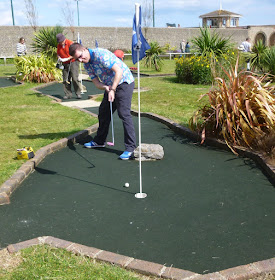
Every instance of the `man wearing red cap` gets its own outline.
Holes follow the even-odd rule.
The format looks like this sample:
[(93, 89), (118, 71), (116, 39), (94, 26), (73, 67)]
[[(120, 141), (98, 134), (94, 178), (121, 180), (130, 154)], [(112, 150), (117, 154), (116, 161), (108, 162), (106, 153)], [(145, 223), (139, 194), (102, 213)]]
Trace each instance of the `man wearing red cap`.
[(76, 95), (78, 99), (81, 99), (81, 91), (80, 84), (78, 80), (79, 72), (79, 62), (74, 60), (70, 55), (69, 52), (69, 46), (74, 43), (70, 40), (66, 39), (64, 35), (60, 33), (55, 36), (57, 37), (56, 38), (58, 43), (57, 48), (57, 52), (58, 60), (62, 62), (64, 69), (62, 70), (63, 74), (64, 93), (65, 93), (64, 99), (68, 99), (73, 97), (72, 96), (71, 84), (73, 84), (74, 90)]

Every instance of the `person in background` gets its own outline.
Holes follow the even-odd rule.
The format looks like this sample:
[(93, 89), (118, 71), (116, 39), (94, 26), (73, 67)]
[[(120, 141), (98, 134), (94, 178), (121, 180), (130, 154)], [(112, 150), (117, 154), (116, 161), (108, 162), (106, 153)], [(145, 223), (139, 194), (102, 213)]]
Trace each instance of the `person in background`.
[(123, 61), (124, 59), (124, 52), (123, 51), (118, 49), (119, 50), (115, 50), (114, 53), (117, 57)]
[(58, 43), (57, 48), (57, 52), (58, 60), (62, 62), (64, 69), (62, 70), (63, 76), (64, 91), (65, 95), (63, 99), (67, 99), (72, 98), (72, 94), (71, 85), (72, 83), (73, 85), (77, 99), (81, 99), (81, 89), (80, 84), (78, 79), (79, 77), (79, 62), (74, 60), (70, 55), (69, 52), (69, 46), (74, 43), (70, 40), (66, 39), (64, 35), (60, 33), (55, 36), (57, 37), (56, 38)]
[[(183, 53), (185, 53), (185, 49), (186, 43), (184, 39), (183, 39), (181, 43), (180, 44), (180, 49), (181, 53)], [(182, 54), (179, 56), (181, 57), (182, 55)]]
[(84, 68), (97, 88), (105, 90), (103, 99), (100, 105), (98, 118), (99, 120), (99, 126), (96, 135), (93, 140), (83, 145), (87, 148), (96, 148), (105, 147), (105, 144), (109, 129), (111, 118), (110, 110), (111, 106), (110, 103), (112, 102), (112, 108), (113, 112), (117, 110), (119, 118), (122, 120), (124, 131), (124, 139), (125, 151), (118, 157), (123, 160), (129, 160), (133, 155), (134, 150), (136, 147), (136, 139), (134, 126), (131, 113), (131, 103), (134, 87), (134, 78), (130, 70), (124, 62), (118, 58), (111, 52), (103, 48), (88, 49), (77, 43), (75, 43), (70, 46), (69, 53), (74, 59), (84, 63)]
[(185, 53), (190, 53), (190, 47), (189, 42), (187, 42), (185, 48)]
[(17, 54), (17, 56), (23, 56), (27, 54), (27, 51), (25, 43), (25, 40), (22, 36), (19, 40), (19, 41), (16, 46)]
[[(245, 41), (243, 41), (239, 47), (237, 48), (241, 51), (245, 53), (251, 52), (251, 40), (248, 36)], [(250, 58), (247, 58), (246, 62), (247, 64), (247, 71), (250, 71)]]

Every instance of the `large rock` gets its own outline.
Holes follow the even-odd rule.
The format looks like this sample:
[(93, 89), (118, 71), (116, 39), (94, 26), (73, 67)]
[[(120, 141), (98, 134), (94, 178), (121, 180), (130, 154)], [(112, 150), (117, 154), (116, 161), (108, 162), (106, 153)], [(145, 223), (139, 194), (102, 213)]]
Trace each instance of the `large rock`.
[[(148, 144), (142, 143), (141, 146), (141, 161), (148, 161), (161, 160), (164, 156), (164, 150), (162, 146), (158, 144)], [(134, 154), (135, 160), (139, 160), (139, 147), (138, 147), (134, 150)]]

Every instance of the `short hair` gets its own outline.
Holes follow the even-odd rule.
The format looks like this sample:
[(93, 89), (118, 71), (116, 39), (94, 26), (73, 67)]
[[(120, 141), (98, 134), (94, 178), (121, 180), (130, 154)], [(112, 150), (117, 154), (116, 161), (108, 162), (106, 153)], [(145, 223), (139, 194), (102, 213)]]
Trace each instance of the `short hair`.
[(19, 42), (20, 44), (22, 40), (25, 40), (24, 37), (20, 37)]
[(70, 45), (69, 50), (69, 54), (72, 56), (74, 56), (76, 51), (78, 50), (82, 50), (86, 48), (84, 47), (80, 44), (78, 43), (74, 43)]

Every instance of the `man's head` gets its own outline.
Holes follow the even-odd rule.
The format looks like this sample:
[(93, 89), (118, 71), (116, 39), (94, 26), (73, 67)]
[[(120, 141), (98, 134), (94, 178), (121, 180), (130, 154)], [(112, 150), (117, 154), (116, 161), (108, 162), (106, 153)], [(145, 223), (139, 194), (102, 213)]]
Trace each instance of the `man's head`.
[(62, 44), (65, 40), (66, 39), (64, 35), (61, 33), (60, 33), (56, 35), (56, 37), (58, 44)]
[(82, 46), (81, 44), (77, 43), (73, 43), (69, 48), (69, 54), (76, 60), (80, 62), (87, 63), (89, 62), (91, 57), (90, 58), (90, 53), (88, 49)]

